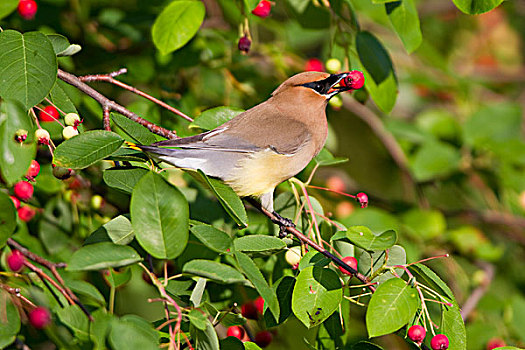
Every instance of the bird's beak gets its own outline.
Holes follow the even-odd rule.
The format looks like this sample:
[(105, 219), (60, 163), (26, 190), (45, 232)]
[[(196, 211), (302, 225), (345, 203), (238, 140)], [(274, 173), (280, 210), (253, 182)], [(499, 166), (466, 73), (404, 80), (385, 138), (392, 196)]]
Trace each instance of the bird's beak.
[(351, 90), (351, 88), (345, 85), (340, 84), (343, 80), (345, 78), (350, 74), (348, 73), (341, 73), (339, 74), (333, 74), (326, 78), (325, 81), (328, 87), (327, 91), (324, 95), (326, 96), (328, 100), (339, 93), (346, 91)]

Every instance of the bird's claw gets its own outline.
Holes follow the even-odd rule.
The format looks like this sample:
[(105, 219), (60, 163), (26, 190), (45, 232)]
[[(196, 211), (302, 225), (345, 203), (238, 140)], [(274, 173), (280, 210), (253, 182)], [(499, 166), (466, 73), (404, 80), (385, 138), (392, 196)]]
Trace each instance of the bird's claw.
[(271, 221), (273, 222), (278, 225), (279, 225), (279, 238), (284, 238), (287, 236), (286, 229), (288, 227), (293, 227), (295, 228), (296, 226), (292, 220), (288, 218), (283, 217), (274, 211), (273, 214), (276, 217)]

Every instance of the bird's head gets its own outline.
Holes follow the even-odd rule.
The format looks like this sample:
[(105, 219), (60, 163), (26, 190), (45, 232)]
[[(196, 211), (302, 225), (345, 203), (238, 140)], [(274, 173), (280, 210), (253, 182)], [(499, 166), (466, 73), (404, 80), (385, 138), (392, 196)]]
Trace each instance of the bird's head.
[(282, 95), (287, 95), (287, 97), (306, 98), (312, 101), (322, 102), (326, 102), (332, 97), (341, 92), (358, 89), (363, 86), (364, 80), (362, 73), (358, 71), (351, 71), (338, 74), (332, 74), (321, 72), (305, 72), (294, 75), (281, 84), (271, 95), (275, 97)]

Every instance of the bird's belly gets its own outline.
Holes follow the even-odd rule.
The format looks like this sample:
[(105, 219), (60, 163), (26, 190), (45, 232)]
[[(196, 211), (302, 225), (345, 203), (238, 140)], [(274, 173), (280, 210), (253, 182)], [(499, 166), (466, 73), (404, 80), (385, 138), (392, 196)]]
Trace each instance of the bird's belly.
[(272, 190), (280, 183), (290, 178), (298, 173), (307, 165), (310, 160), (308, 156), (303, 151), (292, 155), (279, 154), (271, 150), (264, 150), (253, 154), (238, 161), (235, 167), (228, 175), (224, 177), (224, 181), (233, 188), (236, 193), (240, 196), (259, 196)]

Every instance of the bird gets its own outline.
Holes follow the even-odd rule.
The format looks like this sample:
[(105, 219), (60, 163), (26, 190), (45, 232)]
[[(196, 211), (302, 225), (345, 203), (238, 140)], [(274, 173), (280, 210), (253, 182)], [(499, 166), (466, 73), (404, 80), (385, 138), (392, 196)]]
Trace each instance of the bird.
[(217, 178), (229, 185), (240, 197), (257, 197), (264, 209), (282, 219), (274, 210), (273, 197), (276, 186), (300, 172), (323, 149), (328, 133), (327, 119), (325, 111), (328, 101), (334, 96), (342, 92), (362, 88), (364, 81), (363, 74), (357, 70), (336, 74), (321, 72), (303, 72), (290, 77), (278, 86), (267, 100), (249, 109), (214, 129), (192, 136), (161, 141), (148, 145), (137, 145), (140, 149), (153, 157), (182, 169), (199, 169), (209, 176)]

